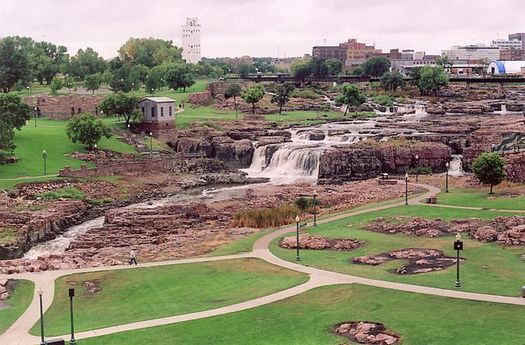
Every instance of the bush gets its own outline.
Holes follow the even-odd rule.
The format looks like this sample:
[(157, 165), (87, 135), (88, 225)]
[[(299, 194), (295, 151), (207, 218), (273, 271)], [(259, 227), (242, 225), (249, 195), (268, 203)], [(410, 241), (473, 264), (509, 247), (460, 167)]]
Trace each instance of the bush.
[(252, 210), (247, 210), (239, 212), (234, 216), (233, 225), (237, 227), (248, 227), (259, 228), (278, 227), (284, 225), (293, 223), (296, 216), (301, 213), (300, 209), (298, 207), (290, 205), (283, 205), (273, 208), (267, 208)]
[(303, 98), (315, 100), (316, 100), (322, 97), (318, 94), (318, 93), (311, 89), (295, 89), (292, 93), (292, 97), (299, 98)]
[(388, 107), (392, 107), (394, 104), (393, 100), (390, 96), (386, 95), (378, 95), (374, 97), (374, 102), (382, 106)]
[(85, 194), (80, 190), (74, 187), (66, 187), (53, 191), (47, 192), (40, 194), (41, 198), (45, 200), (66, 199), (73, 199), (82, 200), (85, 198)]
[(315, 200), (315, 204), (313, 198), (299, 197), (294, 203), (301, 211), (305, 211), (313, 207), (314, 206), (318, 206), (320, 205), (320, 201), (317, 199)]

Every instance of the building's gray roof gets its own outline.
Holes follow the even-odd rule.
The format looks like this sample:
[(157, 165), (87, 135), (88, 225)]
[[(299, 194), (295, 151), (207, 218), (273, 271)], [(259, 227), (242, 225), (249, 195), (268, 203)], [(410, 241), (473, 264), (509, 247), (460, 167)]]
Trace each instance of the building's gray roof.
[(171, 98), (167, 97), (146, 97), (142, 99), (141, 98), (141, 102), (145, 100), (149, 100), (158, 103), (175, 102), (175, 100)]

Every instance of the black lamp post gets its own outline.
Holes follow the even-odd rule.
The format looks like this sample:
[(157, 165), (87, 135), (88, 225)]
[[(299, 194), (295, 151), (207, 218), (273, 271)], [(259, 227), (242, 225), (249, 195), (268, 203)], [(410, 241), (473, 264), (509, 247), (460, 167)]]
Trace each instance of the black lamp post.
[(314, 190), (313, 193), (313, 205), (314, 209), (313, 216), (314, 214), (313, 226), (316, 227), (317, 225), (317, 209), (316, 198), (318, 194), (316, 190)]
[(152, 139), (153, 133), (151, 132), (149, 132), (149, 137), (150, 151), (150, 155), (152, 152)]
[(448, 186), (449, 174), (450, 162), (447, 161), (446, 164), (446, 185), (445, 192), (448, 193), (449, 191)]
[(40, 311), (40, 326), (41, 340), (40, 345), (46, 345), (46, 343), (44, 337), (44, 328), (43, 309), (43, 299), (42, 301), (43, 290), (44, 289), (40, 288), (38, 290), (39, 299)]
[(295, 219), (296, 223), (296, 261), (300, 261), (301, 260), (299, 250), (300, 245), (299, 240), (299, 226), (300, 218), (298, 214)]
[(43, 171), (44, 175), (47, 175), (47, 154), (46, 150), (43, 150), (42, 156), (43, 160)]
[(418, 182), (419, 168), (419, 155), (416, 154), (415, 157), (416, 173), (416, 183)]
[(37, 107), (35, 107), (33, 109), (33, 113), (34, 119), (35, 129), (37, 126), (37, 117), (38, 113), (37, 111)]
[(456, 240), (454, 243), (454, 248), (457, 252), (457, 272), (455, 286), (457, 288), (461, 288), (460, 275), (460, 267), (459, 263), (460, 259), (459, 252), (464, 249), (463, 248), (463, 241), (461, 241), (461, 235), (458, 233), (456, 236)]
[(409, 176), (407, 172), (405, 175), (405, 206), (408, 206), (408, 184)]
[(74, 337), (74, 327), (73, 308), (73, 298), (75, 294), (75, 290), (74, 288), (70, 288), (69, 291), (70, 305), (70, 309), (71, 329), (71, 334), (70, 345), (75, 345), (76, 343), (76, 341)]

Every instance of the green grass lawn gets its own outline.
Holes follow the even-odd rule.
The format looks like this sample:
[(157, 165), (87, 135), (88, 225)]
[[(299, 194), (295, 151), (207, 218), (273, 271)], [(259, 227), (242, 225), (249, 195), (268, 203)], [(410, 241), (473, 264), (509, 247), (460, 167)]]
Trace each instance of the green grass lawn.
[(443, 192), (438, 195), (439, 204), (465, 206), (487, 208), (511, 210), (525, 210), (525, 195), (513, 196), (507, 195), (505, 191), (498, 191), (496, 186), (494, 194), (490, 195), (488, 187), (483, 189), (460, 189), (456, 188), (450, 189), (448, 193)]
[(241, 344), (264, 345), (328, 345), (351, 344), (348, 339), (331, 334), (331, 330), (334, 325), (342, 322), (356, 320), (383, 322), (387, 328), (401, 335), (403, 345), (492, 345), (496, 344), (520, 345), (525, 343), (525, 328), (521, 327), (525, 322), (525, 307), (478, 302), (445, 298), (358, 285), (356, 284), (323, 287), (268, 305), (235, 313), (181, 323), (126, 332), (82, 340), (81, 345), (94, 345), (99, 344), (110, 345), (169, 344), (188, 345), (209, 344), (220, 345)]
[(145, 89), (141, 89), (135, 92), (139, 95), (146, 97), (169, 97), (177, 101), (177, 106), (182, 101), (187, 102), (189, 94), (197, 92), (202, 92), (206, 90), (206, 88), (210, 81), (209, 79), (197, 79), (194, 85), (186, 89), (184, 93), (182, 89), (176, 91), (169, 89), (165, 87), (161, 90), (156, 90), (154, 94), (148, 93)]
[[(78, 151), (85, 152), (86, 150), (85, 146), (80, 144), (73, 144), (66, 135), (65, 129), (67, 122), (45, 119), (40, 119), (36, 128), (32, 122), (23, 127), (21, 131), (16, 131), (14, 143), (16, 145), (15, 154), (19, 159), (18, 163), (4, 165), (0, 165), (0, 179), (9, 179), (28, 176), (38, 176), (43, 175), (43, 162), (42, 153), (45, 149), (47, 153), (47, 175), (57, 174), (59, 170), (68, 165), (74, 168), (78, 168), (83, 162), (66, 156), (67, 153)], [(103, 138), (97, 146), (102, 149), (109, 149), (120, 152), (127, 153), (135, 152), (134, 148), (121, 141), (115, 135), (109, 139)], [(5, 185), (0, 181), (0, 187), (4, 187), (9, 184), (9, 180)], [(112, 119), (105, 119), (105, 121), (112, 121)]]
[[(69, 330), (69, 302), (67, 297), (68, 281), (78, 281), (75, 303), (75, 324), (78, 331), (87, 330), (150, 319), (217, 308), (256, 298), (295, 286), (308, 280), (307, 275), (275, 266), (256, 259), (241, 259), (235, 260), (124, 270), (80, 274), (59, 278), (56, 283), (56, 295), (50, 308), (45, 314), (46, 334), (52, 335), (67, 334)], [(81, 284), (86, 281), (97, 281), (102, 290), (94, 295), (89, 295)], [(38, 322), (32, 329), (33, 335), (39, 332)]]
[[(374, 266), (351, 264), (352, 258), (364, 255), (381, 253), (397, 249), (422, 247), (443, 250), (447, 255), (454, 256), (453, 246), (454, 236), (434, 238), (420, 237), (404, 235), (389, 235), (372, 232), (362, 229), (368, 222), (379, 217), (403, 215), (430, 218), (442, 218), (446, 220), (474, 217), (489, 219), (498, 216), (512, 215), (500, 212), (461, 210), (412, 205), (408, 207), (399, 207), (351, 217), (321, 225), (315, 228), (309, 228), (308, 232), (334, 238), (355, 238), (366, 241), (367, 245), (350, 252), (301, 250), (301, 264), (354, 275), (384, 280), (452, 289), (455, 281), (456, 269), (452, 267), (441, 271), (412, 275), (400, 275), (388, 272), (388, 270), (403, 266), (407, 261), (396, 260), (380, 265)], [(461, 252), (461, 256), (467, 259), (461, 263), (462, 290), (492, 294), (518, 296), (525, 276), (525, 263), (520, 259), (520, 254), (525, 252), (525, 246), (511, 247), (489, 244), (465, 238), (465, 250)], [(273, 253), (282, 258), (291, 261), (295, 261), (295, 250), (288, 250), (280, 248), (276, 239), (269, 247)]]
[(209, 256), (220, 256), (237, 254), (251, 252), (254, 244), (257, 240), (273, 231), (271, 230), (262, 230), (239, 240), (237, 240), (219, 247), (212, 252), (207, 255)]
[[(176, 114), (176, 129), (184, 129), (190, 127), (191, 124), (195, 122), (219, 121), (234, 120), (236, 119), (235, 111), (231, 110), (218, 110), (212, 107), (205, 107), (203, 106), (197, 107), (186, 105), (184, 111)], [(243, 114), (239, 112), (238, 115), (238, 119), (242, 119)]]
[(34, 284), (33, 282), (26, 280), (17, 280), (15, 289), (8, 300), (4, 302), (9, 306), (6, 308), (0, 308), (0, 334), (4, 333), (22, 314), (27, 308), (30, 304), (33, 296)]

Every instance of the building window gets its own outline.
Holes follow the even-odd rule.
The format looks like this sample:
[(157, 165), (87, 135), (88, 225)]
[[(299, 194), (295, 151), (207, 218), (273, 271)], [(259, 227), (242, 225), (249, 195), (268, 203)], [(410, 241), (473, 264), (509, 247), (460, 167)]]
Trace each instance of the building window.
[(164, 108), (162, 107), (161, 106), (160, 111), (161, 116), (165, 115), (164, 114)]
[(78, 114), (80, 114), (82, 110), (81, 109), (79, 106), (78, 110)]
[(151, 116), (154, 117), (155, 115), (155, 107), (151, 107)]
[(169, 116), (172, 116), (172, 108), (170, 105), (169, 110)]
[(143, 114), (145, 113), (145, 107), (141, 107), (143, 108), (141, 109)]
[(75, 115), (75, 111), (74, 107), (71, 107), (71, 116), (74, 116)]

